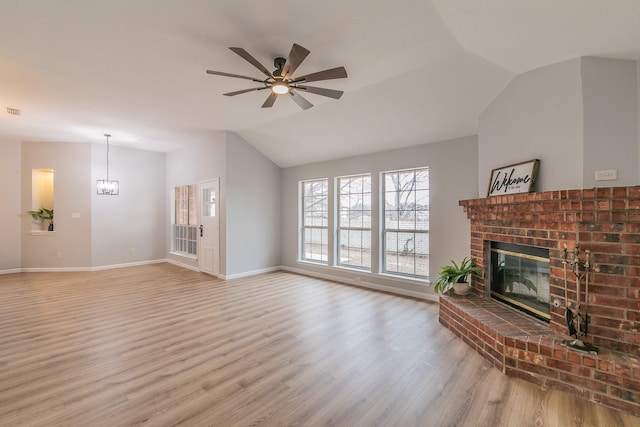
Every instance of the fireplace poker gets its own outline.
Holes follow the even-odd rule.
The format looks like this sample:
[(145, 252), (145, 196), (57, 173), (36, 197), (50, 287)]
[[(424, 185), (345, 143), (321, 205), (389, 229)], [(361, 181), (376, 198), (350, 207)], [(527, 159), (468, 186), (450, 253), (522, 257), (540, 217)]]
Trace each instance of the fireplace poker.
[[(580, 251), (578, 245), (576, 245), (571, 259), (567, 261), (567, 253), (566, 248), (564, 249), (565, 285), (566, 313), (565, 313), (570, 336), (575, 336), (574, 340), (563, 340), (562, 345), (575, 350), (588, 353), (597, 354), (598, 348), (583, 341), (582, 337), (587, 335), (588, 327), (588, 294), (590, 266), (590, 250), (585, 250), (584, 262), (580, 260)], [(574, 311), (569, 308), (567, 288), (566, 267), (568, 261), (571, 265), (571, 269), (576, 278), (576, 306)], [(585, 290), (584, 313), (582, 313), (581, 282), (584, 278), (585, 284)], [(584, 273), (580, 274), (581, 267)]]
[(565, 317), (567, 324), (570, 337), (577, 333), (573, 324), (573, 314), (569, 306), (568, 290), (567, 275), (568, 251), (566, 245), (563, 249), (563, 263), (564, 277), (565, 299)]

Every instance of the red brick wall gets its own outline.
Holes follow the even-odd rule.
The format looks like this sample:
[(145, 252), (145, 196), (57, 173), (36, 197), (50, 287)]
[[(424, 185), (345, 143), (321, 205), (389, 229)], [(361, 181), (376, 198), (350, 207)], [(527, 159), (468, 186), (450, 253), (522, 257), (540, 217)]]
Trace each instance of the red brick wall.
[[(551, 306), (551, 330), (566, 334), (564, 273), (563, 264), (563, 248), (573, 249), (578, 241), (581, 250), (590, 249), (593, 272), (590, 278), (588, 309), (591, 320), (587, 341), (601, 347), (640, 356), (640, 186), (626, 187), (554, 191), (500, 196), (460, 201), (471, 222), (471, 257), (487, 271), (489, 258), (489, 242), (496, 241), (548, 248), (550, 253), (551, 300), (558, 299), (561, 307)], [(482, 278), (473, 278), (474, 292), (480, 296), (488, 296), (489, 284)], [(569, 269), (567, 275), (570, 301), (575, 301), (575, 277)]]

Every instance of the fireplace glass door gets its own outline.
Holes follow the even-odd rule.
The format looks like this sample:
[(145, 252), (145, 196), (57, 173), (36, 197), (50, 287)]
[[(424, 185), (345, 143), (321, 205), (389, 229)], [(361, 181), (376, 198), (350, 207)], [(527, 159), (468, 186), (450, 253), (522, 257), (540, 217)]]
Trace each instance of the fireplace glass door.
[(550, 304), (549, 285), (550, 281), (549, 268), (549, 253), (548, 249), (495, 242), (491, 242), (491, 262), (490, 266), (491, 284), (491, 294), (492, 298), (499, 300), (544, 321), (549, 322), (550, 318)]

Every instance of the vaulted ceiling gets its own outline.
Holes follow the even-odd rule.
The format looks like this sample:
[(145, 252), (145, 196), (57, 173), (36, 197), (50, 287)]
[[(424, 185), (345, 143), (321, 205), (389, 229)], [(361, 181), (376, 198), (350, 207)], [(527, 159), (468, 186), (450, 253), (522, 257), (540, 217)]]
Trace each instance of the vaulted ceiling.
[[(217, 130), (233, 130), (282, 167), (449, 139), (477, 133), (477, 116), (515, 75), (545, 65), (584, 55), (631, 59), (640, 59), (640, 3), (636, 0), (403, 0), (399, 2), (366, 1), (256, 0), (64, 0), (2, 0), (0, 10), (0, 137), (34, 141), (104, 142), (103, 133), (112, 133), (111, 144), (158, 151), (171, 151), (191, 142), (206, 140)], [(286, 57), (294, 41), (312, 52), (295, 74), (299, 75), (344, 65), (349, 75), (348, 79), (317, 82), (315, 86), (344, 90), (344, 96), (339, 101), (311, 94), (305, 96), (316, 106), (303, 112), (291, 99), (278, 99), (272, 108), (260, 108), (266, 97), (265, 90), (227, 98), (221, 94), (253, 86), (251, 81), (208, 75), (207, 68), (261, 78), (261, 73), (227, 48), (233, 46), (242, 47), (270, 69), (276, 56)], [(20, 116), (6, 114), (5, 107), (20, 109)]]

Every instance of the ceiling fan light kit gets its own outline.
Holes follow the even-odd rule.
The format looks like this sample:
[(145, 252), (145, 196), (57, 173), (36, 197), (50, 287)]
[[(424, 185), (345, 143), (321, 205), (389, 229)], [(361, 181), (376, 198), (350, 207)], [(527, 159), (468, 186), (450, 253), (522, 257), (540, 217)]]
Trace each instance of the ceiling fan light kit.
[(343, 78), (347, 77), (346, 69), (342, 66), (294, 78), (293, 74), (308, 55), (310, 51), (299, 45), (294, 43), (287, 59), (280, 57), (274, 59), (275, 70), (271, 72), (246, 51), (242, 48), (234, 47), (229, 48), (264, 74), (267, 78), (262, 80), (247, 76), (217, 71), (207, 70), (208, 74), (249, 80), (261, 84), (261, 86), (227, 93), (223, 95), (228, 96), (234, 96), (245, 93), (267, 89), (271, 92), (263, 104), (261, 108), (271, 108), (278, 96), (289, 94), (296, 104), (304, 110), (310, 108), (314, 105), (298, 92), (305, 92), (338, 99), (342, 96), (343, 91), (302, 85), (310, 82)]
[(289, 92), (290, 90), (289, 86), (286, 83), (282, 82), (275, 82), (271, 87), (272, 92), (278, 95), (285, 94)]

